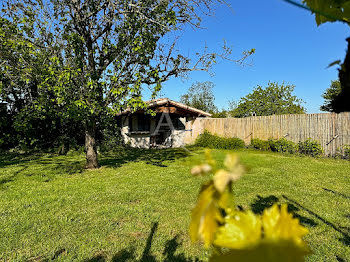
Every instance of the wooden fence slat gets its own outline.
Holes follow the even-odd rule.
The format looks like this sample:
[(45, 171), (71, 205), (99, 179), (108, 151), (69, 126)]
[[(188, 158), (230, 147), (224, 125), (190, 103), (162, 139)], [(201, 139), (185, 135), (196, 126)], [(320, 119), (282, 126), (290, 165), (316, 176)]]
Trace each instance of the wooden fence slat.
[(193, 129), (191, 137), (188, 141), (193, 142), (199, 134), (206, 130), (211, 133), (226, 137), (240, 137), (246, 144), (250, 144), (251, 138), (257, 138), (266, 140), (270, 138), (278, 139), (283, 137), (296, 143), (311, 138), (321, 143), (326, 155), (333, 155), (345, 145), (350, 145), (350, 111), (338, 114), (332, 113), (308, 114), (284, 115), (261, 116), (242, 118), (205, 118), (195, 120), (193, 124)]

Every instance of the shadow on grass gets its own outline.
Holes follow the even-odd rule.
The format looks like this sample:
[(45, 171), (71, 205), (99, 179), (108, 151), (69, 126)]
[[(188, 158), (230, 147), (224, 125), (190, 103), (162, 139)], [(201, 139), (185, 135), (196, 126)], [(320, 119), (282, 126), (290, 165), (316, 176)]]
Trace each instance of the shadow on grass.
[[(4, 189), (3, 185), (4, 186), (8, 183), (15, 181), (19, 175), (31, 177), (31, 176), (39, 178), (42, 182), (50, 182), (55, 175), (69, 174), (81, 173), (84, 169), (84, 162), (72, 160), (69, 156), (62, 158), (57, 158), (53, 155), (45, 155), (36, 153), (31, 155), (27, 154), (19, 154), (11, 153), (5, 154), (1, 153), (0, 156), (0, 189)], [(5, 168), (6, 172), (1, 172), (1, 168)]]
[(330, 189), (325, 188), (321, 188), (326, 191), (334, 194), (338, 196), (340, 196), (344, 198), (350, 199), (350, 196), (344, 194), (340, 192), (335, 191)]
[(158, 149), (141, 149), (133, 148), (131, 149), (127, 149), (123, 150), (118, 153), (112, 155), (110, 154), (102, 156), (100, 161), (100, 165), (108, 167), (117, 168), (129, 162), (143, 161), (148, 164), (160, 167), (168, 167), (164, 162), (171, 161), (175, 161), (176, 159), (183, 158), (189, 156), (190, 152), (187, 150), (180, 148)]
[(283, 198), (296, 206), (301, 209), (305, 211), (323, 223), (332, 228), (339, 233), (342, 234), (342, 238), (339, 239), (340, 242), (347, 246), (350, 246), (350, 237), (349, 232), (350, 234), (350, 228), (337, 226), (331, 222), (320, 216), (311, 210), (305, 207), (296, 201), (291, 199), (284, 195), (282, 195)]
[(12, 165), (24, 164), (24, 163), (38, 159), (43, 156), (41, 155), (43, 154), (35, 153), (26, 153), (20, 154), (22, 153), (4, 152), (0, 152), (0, 168)]
[(338, 262), (346, 262), (346, 260), (337, 255), (336, 254), (336, 258)]
[[(350, 246), (350, 227), (345, 227), (337, 226), (329, 221), (325, 219), (311, 210), (305, 207), (296, 201), (290, 198), (285, 195), (282, 195), (282, 199), (287, 200), (288, 207), (288, 211), (292, 213), (294, 217), (299, 219), (300, 223), (306, 226), (314, 227), (318, 225), (313, 219), (303, 216), (299, 215), (298, 212), (302, 210), (308, 213), (312, 217), (332, 228), (343, 236), (338, 240), (347, 246)], [(257, 195), (257, 197), (251, 205), (252, 211), (257, 214), (262, 214), (264, 209), (270, 207), (274, 204), (279, 202), (280, 199), (273, 195), (268, 196), (264, 197)], [(336, 255), (337, 261), (346, 261), (340, 257), (341, 256)], [(350, 214), (346, 215), (346, 217), (350, 218)]]
[[(200, 262), (199, 258), (187, 258), (183, 253), (179, 254), (175, 254), (178, 248), (181, 244), (177, 236), (166, 242), (163, 253), (164, 257), (162, 260), (157, 260), (157, 258), (151, 253), (151, 249), (154, 235), (156, 231), (158, 226), (158, 222), (154, 222), (152, 226), (151, 230), (149, 234), (143, 251), (142, 256), (138, 261), (136, 257), (135, 247), (131, 247), (120, 251), (116, 253), (113, 257), (111, 261), (116, 262), (132, 261), (145, 262), (158, 262), (156, 261), (171, 262), (175, 261), (182, 262)], [(85, 260), (85, 262), (103, 262), (108, 260), (107, 256), (101, 255), (96, 256), (89, 259)]]
[[(58, 158), (48, 159), (46, 158), (33, 161), (34, 164), (42, 166), (41, 170), (45, 170), (57, 175), (63, 174), (67, 174), (72, 175), (70, 174), (80, 173), (84, 170), (85, 166), (85, 160), (83, 163), (82, 161), (70, 160), (68, 156), (64, 159), (56, 159)], [(27, 175), (30, 176), (30, 174)]]
[[(271, 195), (266, 197), (262, 197), (258, 194), (257, 197), (251, 205), (251, 207), (252, 211), (256, 214), (262, 214), (264, 210), (264, 209), (269, 208), (274, 204), (279, 202), (279, 198), (275, 197), (277, 196)], [(301, 224), (305, 226), (315, 227), (318, 224), (313, 220), (307, 217), (298, 214), (299, 208), (289, 201), (287, 204), (288, 204), (288, 212), (292, 213), (294, 218), (298, 218)]]
[(0, 187), (5, 184), (10, 182), (14, 181), (14, 180), (17, 176), (18, 175), (22, 172), (26, 170), (29, 167), (27, 166), (22, 166), (22, 168), (20, 170), (16, 171), (11, 175), (4, 178), (1, 178), (0, 181)]
[(262, 197), (259, 195), (257, 195), (257, 197), (251, 205), (251, 210), (256, 214), (262, 214), (264, 210), (264, 209), (269, 208), (274, 204), (278, 202), (279, 200), (276, 196), (272, 195), (271, 195), (267, 197)]
[[(19, 174), (23, 174), (26, 176), (40, 177), (40, 181), (47, 182), (51, 181), (54, 176), (64, 174), (69, 174), (69, 175), (83, 172), (85, 168), (85, 160), (77, 161), (70, 156), (61, 156), (36, 153), (30, 154), (8, 153), (0, 153), (0, 169), (13, 165), (16, 171), (9, 170), (4, 176), (0, 176), (0, 188), (6, 184), (14, 181)], [(131, 148), (129, 149), (123, 149), (116, 153), (105, 155), (100, 155), (100, 165), (112, 168), (117, 168), (130, 162), (144, 161), (147, 164), (162, 167), (167, 167), (166, 162), (173, 161), (177, 159), (187, 157), (191, 151), (180, 148), (158, 149), (141, 149)], [(33, 167), (33, 172), (26, 170), (30, 167)]]
[[(67, 173), (71, 174), (83, 169), (83, 167), (79, 161), (73, 161), (69, 159), (69, 156), (65, 156), (65, 159), (57, 159), (58, 155), (54, 154), (50, 155), (42, 153), (26, 153), (20, 154), (22, 153), (0, 152), (0, 169), (8, 166), (17, 165), (21, 167), (28, 168), (29, 165), (33, 164), (38, 165), (42, 164), (43, 166), (47, 165), (51, 167), (52, 170), (56, 170), (60, 173)], [(15, 171), (16, 175), (24, 170), (19, 171)]]

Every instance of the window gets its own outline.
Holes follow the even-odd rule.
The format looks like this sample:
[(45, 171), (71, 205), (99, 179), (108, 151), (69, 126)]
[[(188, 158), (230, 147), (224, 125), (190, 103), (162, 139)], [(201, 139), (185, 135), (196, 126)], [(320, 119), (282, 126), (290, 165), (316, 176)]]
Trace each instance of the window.
[(175, 129), (178, 130), (184, 130), (185, 128), (185, 126), (180, 119), (179, 116), (173, 115), (171, 117), (172, 123)]
[(137, 116), (137, 131), (150, 131), (150, 122), (151, 118), (150, 115), (140, 114), (138, 115)]

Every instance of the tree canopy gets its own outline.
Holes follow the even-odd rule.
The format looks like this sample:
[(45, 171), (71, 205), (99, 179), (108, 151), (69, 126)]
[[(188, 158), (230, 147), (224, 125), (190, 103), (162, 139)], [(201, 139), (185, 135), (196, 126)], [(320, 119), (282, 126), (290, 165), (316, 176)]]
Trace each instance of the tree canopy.
[[(19, 111), (24, 107), (43, 112), (53, 107), (60, 118), (80, 121), (85, 128), (85, 147), (87, 154), (87, 168), (98, 168), (95, 136), (102, 121), (127, 107), (135, 110), (146, 106), (142, 99), (142, 91), (145, 87), (151, 90), (152, 98), (156, 97), (163, 83), (172, 77), (183, 76), (188, 72), (195, 70), (207, 71), (219, 58), (227, 58), (231, 53), (231, 49), (224, 45), (221, 54), (210, 52), (206, 48), (196, 53), (196, 60), (191, 59), (176, 49), (177, 34), (186, 27), (199, 28), (203, 17), (212, 14), (212, 6), (216, 3), (225, 3), (221, 0), (130, 1), (98, 0), (35, 0), (31, 1), (7, 0), (1, 3), (1, 57), (2, 63), (0, 67), (1, 99), (11, 104), (24, 104), (16, 107)], [(243, 59), (255, 51), (243, 53)]]
[(302, 105), (303, 101), (299, 98), (292, 94), (294, 90), (295, 86), (286, 84), (285, 83), (279, 84), (275, 82), (269, 82), (267, 87), (263, 87), (259, 85), (255, 87), (253, 91), (241, 99), (236, 103), (235, 102), (231, 103), (230, 115), (234, 117), (248, 117), (253, 115), (260, 116), (266, 116), (276, 114), (301, 114), (305, 113), (305, 109)]
[(341, 85), (339, 80), (334, 80), (336, 81), (332, 81), (330, 86), (325, 92), (322, 96), (324, 99), (325, 100), (323, 105), (320, 108), (320, 110), (324, 111), (333, 112), (335, 111), (335, 108), (333, 108), (333, 102), (336, 97), (340, 94), (341, 90)]
[(188, 90), (186, 94), (182, 95), (180, 101), (185, 104), (192, 107), (202, 110), (206, 112), (213, 113), (217, 111), (217, 107), (215, 105), (215, 97), (213, 92), (214, 84), (213, 82), (207, 81), (205, 82), (197, 82), (193, 83), (191, 87)]
[(303, 0), (303, 3), (306, 4), (315, 15), (316, 23), (319, 25), (326, 22), (330, 22), (341, 21), (350, 24), (350, 1), (348, 0)]

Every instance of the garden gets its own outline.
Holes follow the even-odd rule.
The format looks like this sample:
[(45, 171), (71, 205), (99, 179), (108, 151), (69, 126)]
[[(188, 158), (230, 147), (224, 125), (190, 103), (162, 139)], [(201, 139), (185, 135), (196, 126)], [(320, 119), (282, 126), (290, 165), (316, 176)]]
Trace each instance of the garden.
[[(190, 171), (193, 166), (203, 162), (203, 149), (193, 147), (186, 149), (165, 149), (161, 150), (121, 149), (113, 153), (105, 153), (100, 159), (101, 168), (92, 170), (84, 169), (85, 159), (83, 153), (71, 152), (64, 156), (43, 153), (33, 154), (4, 153), (0, 155), (0, 260), (9, 261), (73, 261), (207, 261), (210, 253), (201, 243), (191, 243), (188, 229), (191, 217), (191, 211), (195, 204), (200, 185), (208, 178), (191, 176)], [(258, 214), (275, 203), (288, 205), (288, 209), (310, 232), (304, 237), (313, 252), (305, 261), (348, 261), (350, 257), (350, 199), (349, 178), (350, 162), (345, 160), (313, 157), (247, 149), (238, 149), (233, 151), (238, 154), (247, 171), (233, 186), (233, 190), (235, 205), (244, 210), (249, 209)], [(228, 151), (223, 149), (212, 149), (212, 156), (221, 166)]]

